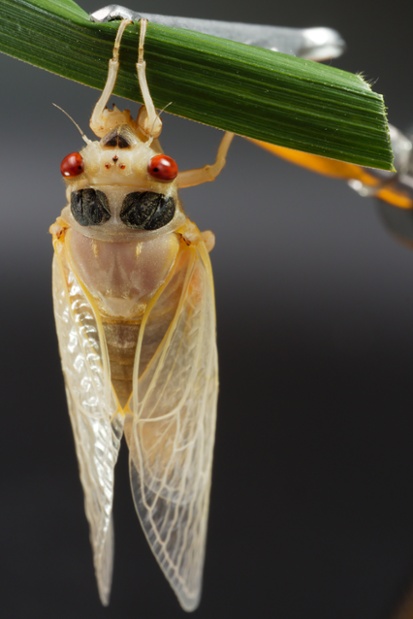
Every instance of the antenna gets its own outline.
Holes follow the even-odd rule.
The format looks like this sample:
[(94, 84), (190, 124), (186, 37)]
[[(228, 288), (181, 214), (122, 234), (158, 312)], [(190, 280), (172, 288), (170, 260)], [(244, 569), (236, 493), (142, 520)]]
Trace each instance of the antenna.
[(52, 105), (62, 112), (74, 125), (77, 129), (81, 135), (83, 140), (87, 143), (85, 144), (90, 144), (92, 141), (85, 134), (78, 124), (70, 115), (70, 114), (61, 107), (55, 103), (52, 103)]

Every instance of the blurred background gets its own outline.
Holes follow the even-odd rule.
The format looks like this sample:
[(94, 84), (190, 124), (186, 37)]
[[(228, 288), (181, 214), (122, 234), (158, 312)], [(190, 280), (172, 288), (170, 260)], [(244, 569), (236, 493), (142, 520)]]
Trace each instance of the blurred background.
[[(361, 198), (337, 181), (321, 178), (275, 158), (237, 137), (224, 173), (215, 183), (185, 191), (183, 198), (188, 212), (201, 228), (215, 231), (216, 245), (212, 257), (216, 281), (221, 388), (209, 532), (202, 604), (193, 616), (202, 619), (253, 618), (273, 619), (409, 619), (413, 611), (403, 607), (413, 583), (413, 252), (395, 242), (381, 225), (374, 202)], [(97, 92), (4, 56), (0, 56), (2, 149), (0, 175), (2, 209), (0, 232), (3, 414), (0, 455), (3, 473), (0, 481), (1, 615), (6, 618), (113, 619), (177, 619), (185, 617), (150, 553), (136, 518), (129, 489), (126, 447), (122, 451), (117, 472), (115, 504), (116, 554), (111, 606), (101, 608), (95, 586), (87, 528), (55, 337), (50, 286), (51, 243), (47, 230), (64, 205), (64, 191), (58, 167), (64, 155), (82, 146), (77, 131), (51, 103), (62, 105), (86, 131)], [(326, 26), (338, 29), (349, 48), (333, 65), (364, 74), (385, 97), (391, 123), (405, 130), (413, 120), (413, 74), (410, 67), (413, 7), (399, 2), (395, 11), (352, 0), (342, 4), (320, 0), (278, 3), (256, 0), (253, 4), (212, 0), (205, 4), (184, 0), (131, 3), (129, 7), (142, 11), (297, 27)], [(183, 169), (214, 161), (219, 132), (165, 115), (163, 145)], [(79, 3), (89, 12), (101, 7), (103, 3), (85, 0)]]

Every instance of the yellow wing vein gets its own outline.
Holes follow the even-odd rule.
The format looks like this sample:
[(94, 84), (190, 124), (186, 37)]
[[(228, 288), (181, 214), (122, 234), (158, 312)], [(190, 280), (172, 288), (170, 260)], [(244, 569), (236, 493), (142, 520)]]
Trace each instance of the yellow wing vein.
[(116, 461), (122, 432), (123, 420), (116, 415), (117, 405), (112, 395), (105, 342), (102, 336), (103, 331), (99, 326), (99, 319), (70, 263), (66, 246), (56, 241), (53, 268), (54, 309), (63, 371), (65, 379), (70, 414), (84, 495), (86, 515), (89, 523), (91, 544), (93, 549), (95, 570), (101, 599), (104, 604), (108, 603), (111, 584), (113, 555), (112, 508), (114, 475), (113, 471)]
[(134, 412), (127, 435), (130, 452), (130, 466), (132, 487), (136, 508), (147, 538), (160, 565), (186, 610), (194, 609), (199, 602), (205, 542), (215, 424), (217, 389), (214, 298), (210, 262), (205, 248), (201, 242), (196, 247), (184, 248), (177, 266), (166, 285), (145, 315), (136, 365), (146, 342), (146, 331), (157, 318), (156, 308), (165, 300), (174, 303), (174, 314), (168, 313), (170, 322), (160, 345), (140, 377), (134, 392), (139, 395), (140, 401), (134, 400), (133, 408)]

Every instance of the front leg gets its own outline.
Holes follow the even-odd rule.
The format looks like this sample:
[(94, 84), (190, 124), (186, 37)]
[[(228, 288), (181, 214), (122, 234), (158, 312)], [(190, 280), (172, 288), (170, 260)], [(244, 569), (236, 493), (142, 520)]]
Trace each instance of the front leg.
[(213, 164), (208, 164), (203, 167), (184, 171), (179, 173), (177, 179), (177, 184), (179, 188), (195, 186), (212, 181), (219, 175), (226, 163), (226, 157), (231, 143), (234, 136), (234, 134), (230, 132), (225, 132), (218, 149), (216, 160)]

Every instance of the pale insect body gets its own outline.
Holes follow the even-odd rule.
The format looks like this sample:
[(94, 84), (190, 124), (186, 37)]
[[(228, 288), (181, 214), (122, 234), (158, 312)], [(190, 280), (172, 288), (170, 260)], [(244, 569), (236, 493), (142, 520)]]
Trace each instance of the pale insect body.
[(147, 23), (141, 20), (137, 72), (144, 103), (136, 120), (126, 111), (105, 108), (117, 78), (120, 40), (129, 21), (122, 21), (118, 29), (106, 85), (92, 115), (90, 126), (100, 141), (85, 140), (87, 144), (80, 153), (71, 153), (62, 162), (61, 171), (66, 180), (68, 204), (51, 229), (54, 244), (53, 285), (55, 315), (70, 415), (73, 428), (100, 597), (104, 605), (109, 602), (113, 556), (112, 517), (114, 470), (123, 433), (129, 446), (131, 486), (137, 513), (153, 552), (185, 611), (196, 609), (200, 597), (206, 533), (218, 387), (213, 282), (208, 252), (214, 243), (212, 233), (202, 233), (184, 216), (177, 189), (214, 179), (221, 170), (233, 135), (225, 133), (214, 165), (179, 173), (175, 161), (163, 154), (157, 138), (161, 131), (161, 122), (155, 110), (146, 81), (143, 45)]

